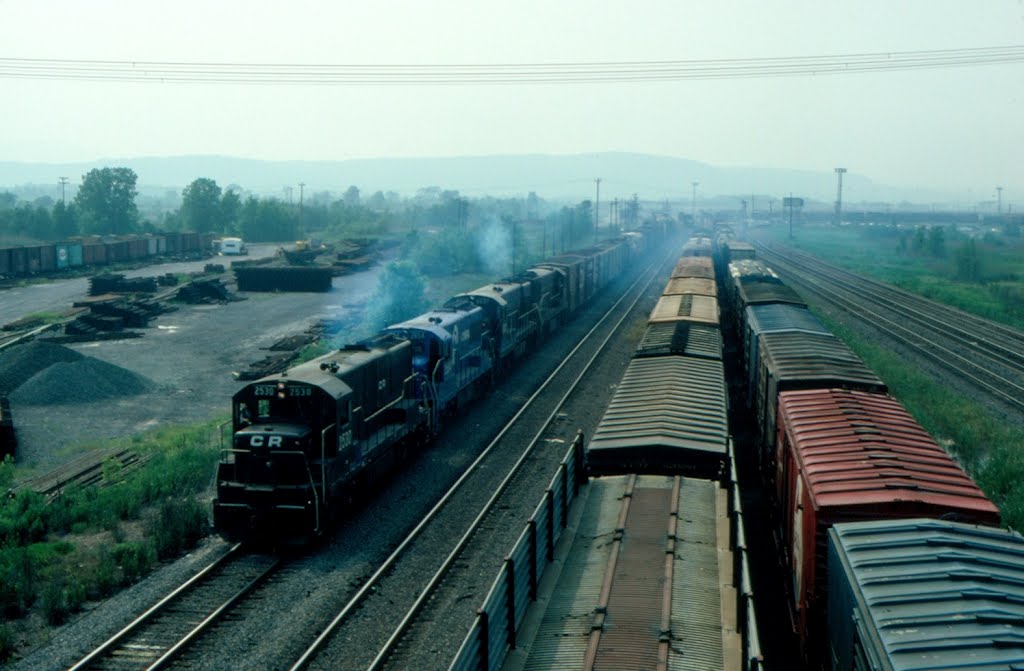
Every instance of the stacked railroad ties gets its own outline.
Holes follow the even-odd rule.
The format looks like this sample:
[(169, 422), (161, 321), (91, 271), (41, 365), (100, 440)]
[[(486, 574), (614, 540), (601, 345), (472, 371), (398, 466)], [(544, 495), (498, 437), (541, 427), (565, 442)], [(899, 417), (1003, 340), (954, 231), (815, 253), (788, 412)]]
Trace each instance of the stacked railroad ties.
[(1018, 534), (998, 529), (999, 512), (956, 463), (887, 391), (884, 385), (846, 345), (832, 335), (770, 268), (752, 258), (752, 247), (720, 237), (719, 256), (730, 272), (723, 293), (724, 321), (742, 344), (747, 404), (756, 425), (756, 459), (766, 487), (774, 501), (778, 547), (789, 581), (790, 605), (807, 668), (854, 669), (956, 668), (1009, 669), (1024, 665), (1024, 541)]
[(371, 492), (373, 483), (436, 432), (445, 418), (484, 390), (536, 344), (645, 253), (659, 248), (664, 232), (653, 227), (542, 262), (516, 277), (502, 280), (450, 299), (443, 307), (391, 327), (362, 342), (248, 384), (234, 395), (232, 408), (233, 445), (223, 453), (217, 472), (217, 497), (214, 502), (214, 527), (233, 538), (300, 544), (324, 532), (330, 519), (345, 511), (348, 503)]

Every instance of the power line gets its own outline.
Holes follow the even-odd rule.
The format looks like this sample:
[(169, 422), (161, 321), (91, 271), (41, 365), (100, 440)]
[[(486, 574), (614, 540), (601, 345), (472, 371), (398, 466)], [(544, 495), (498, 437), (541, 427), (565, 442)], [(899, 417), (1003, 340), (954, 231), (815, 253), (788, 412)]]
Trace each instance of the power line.
[(761, 58), (637, 61), (484, 64), (338, 64), (173, 62), (58, 59), (0, 58), (0, 77), (6, 78), (135, 82), (270, 85), (508, 85), (639, 82), (804, 76), (976, 66), (1024, 62), (1024, 45), (1011, 46), (813, 56), (766, 57)]

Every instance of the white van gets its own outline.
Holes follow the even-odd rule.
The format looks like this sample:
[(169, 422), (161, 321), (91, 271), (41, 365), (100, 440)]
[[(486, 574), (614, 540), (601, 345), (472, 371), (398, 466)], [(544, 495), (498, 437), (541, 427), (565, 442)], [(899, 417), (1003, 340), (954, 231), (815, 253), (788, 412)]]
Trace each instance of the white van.
[(221, 239), (220, 248), (220, 255), (246, 255), (248, 250), (241, 238), (233, 237), (230, 237)]

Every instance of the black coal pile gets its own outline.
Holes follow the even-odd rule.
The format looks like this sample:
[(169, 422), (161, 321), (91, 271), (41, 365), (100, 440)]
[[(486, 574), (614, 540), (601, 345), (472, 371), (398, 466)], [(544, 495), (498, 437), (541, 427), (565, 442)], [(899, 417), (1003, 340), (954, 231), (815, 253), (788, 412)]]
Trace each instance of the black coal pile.
[(146, 378), (126, 369), (85, 355), (65, 347), (42, 341), (33, 342), (9, 348), (0, 353), (0, 394), (6, 394), (14, 404), (41, 405), (82, 403), (137, 395), (152, 390), (155, 384)]

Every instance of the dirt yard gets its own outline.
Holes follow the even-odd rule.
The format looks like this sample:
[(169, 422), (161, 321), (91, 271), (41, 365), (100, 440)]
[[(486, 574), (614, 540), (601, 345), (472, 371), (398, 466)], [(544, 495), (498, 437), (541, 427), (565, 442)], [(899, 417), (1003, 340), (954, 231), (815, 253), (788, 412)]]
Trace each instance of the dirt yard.
[[(99, 439), (129, 435), (153, 427), (207, 420), (228, 415), (231, 395), (242, 385), (231, 375), (269, 354), (265, 349), (281, 338), (301, 333), (320, 318), (337, 318), (364, 305), (376, 288), (379, 268), (334, 279), (334, 289), (327, 293), (239, 294), (247, 300), (217, 305), (179, 305), (179, 310), (157, 317), (139, 338), (66, 345), (85, 356), (121, 367), (151, 381), (150, 392), (86, 402), (34, 404), (11, 402), (19, 442), (18, 463), (38, 471), (50, 469), (89, 449)], [(52, 395), (60, 400), (91, 398), (92, 394), (81, 377), (50, 375), (49, 383), (55, 385)]]

